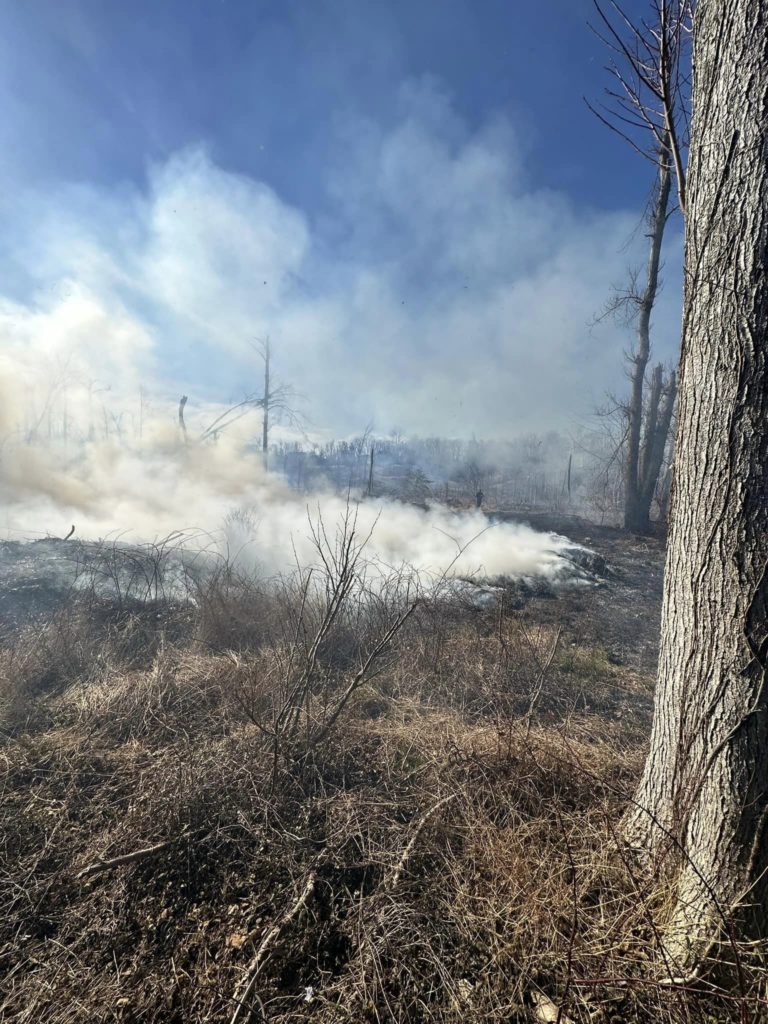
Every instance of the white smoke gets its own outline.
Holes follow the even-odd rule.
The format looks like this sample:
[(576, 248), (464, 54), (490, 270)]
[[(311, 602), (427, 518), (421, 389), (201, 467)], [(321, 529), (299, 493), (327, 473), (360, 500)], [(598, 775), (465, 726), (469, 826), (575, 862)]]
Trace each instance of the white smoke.
[[(190, 402), (187, 410), (189, 442), (185, 444), (175, 421), (177, 398), (145, 394), (139, 382), (152, 373), (152, 343), (147, 331), (118, 304), (108, 305), (74, 283), (35, 311), (6, 303), (0, 307), (0, 328), (5, 342), (0, 360), (0, 533), (13, 540), (65, 535), (74, 524), (78, 539), (119, 538), (136, 542), (152, 541), (178, 531), (188, 531), (189, 544), (207, 546), (270, 575), (316, 559), (310, 524), (321, 519), (331, 533), (347, 514), (347, 499), (328, 491), (299, 496), (278, 476), (264, 472), (260, 454), (248, 450), (246, 441), (257, 433), (261, 414), (255, 409), (215, 443), (198, 440), (219, 409)], [(365, 501), (356, 506), (357, 537), (372, 535), (365, 556), (382, 565), (411, 567), (421, 573), (438, 575), (449, 568), (454, 575), (557, 576), (564, 564), (557, 554), (569, 542), (516, 525), (490, 525), (482, 513), (455, 514), (442, 506), (423, 509), (396, 502)]]
[[(464, 124), (439, 86), (428, 80), (408, 83), (398, 94), (396, 118), (388, 123), (343, 116), (328, 141), (329, 161), (317, 170), (320, 209), (293, 201), (261, 179), (220, 166), (204, 146), (178, 151), (149, 169), (145, 183), (128, 187), (55, 184), (43, 193), (24, 194), (4, 232), (13, 259), (2, 258), (2, 291), (18, 300), (9, 316), (44, 320), (54, 340), (65, 316), (79, 316), (85, 303), (100, 309), (104, 330), (93, 324), (90, 365), (82, 371), (93, 391), (117, 378), (101, 367), (133, 347), (106, 324), (110, 318), (156, 341), (145, 357), (157, 365), (138, 379), (211, 399), (235, 394), (253, 370), (253, 339), (271, 335), (278, 371), (306, 398), (306, 414), (341, 436), (372, 422), (382, 433), (398, 427), (409, 433), (493, 437), (567, 427), (620, 385), (624, 339), (613, 324), (589, 325), (627, 265), (645, 258), (637, 212), (604, 212), (575, 205), (566, 195), (542, 189), (525, 171), (525, 142), (509, 119), (497, 117), (474, 129)], [(675, 279), (656, 303), (656, 358), (672, 357), (680, 327)], [(677, 274), (678, 254), (669, 251), (667, 275)], [(129, 402), (135, 418), (139, 395)]]
[(108, 536), (136, 542), (157, 540), (180, 530), (187, 531), (191, 547), (205, 546), (268, 575), (317, 561), (311, 528), (321, 521), (332, 535), (352, 507), (358, 539), (370, 536), (365, 556), (378, 565), (410, 568), (431, 577), (449, 570), (452, 576), (558, 576), (564, 564), (558, 553), (570, 542), (518, 524), (490, 524), (480, 512), (457, 514), (437, 505), (426, 510), (392, 501), (356, 501), (328, 492), (300, 496), (277, 476), (264, 472), (260, 456), (225, 438), (215, 444), (183, 443), (173, 425), (148, 423), (142, 445), (128, 445), (116, 439), (83, 444), (63, 463), (61, 447), (27, 443), (6, 444), (0, 465), (1, 530), (12, 539), (32, 538), (43, 534), (63, 535), (74, 523), (79, 538), (96, 539)]
[[(339, 431), (374, 419), (379, 430), (400, 421), (406, 429), (469, 434), (474, 428), (504, 437), (527, 426), (550, 426), (576, 408), (565, 398), (587, 382), (599, 392), (610, 383), (604, 342), (585, 333), (584, 325), (605, 295), (619, 249), (635, 221), (625, 214), (580, 213), (563, 197), (541, 192), (526, 181), (513, 128), (501, 118), (473, 133), (458, 121), (447, 98), (424, 83), (404, 90), (396, 126), (347, 123), (329, 181), (329, 218), (317, 222), (258, 180), (218, 168), (204, 149), (178, 153), (150, 173), (146, 189), (114, 194), (86, 185), (26, 197), (35, 220), (14, 225), (24, 301), (0, 297), (0, 528), (9, 536), (64, 535), (73, 522), (81, 538), (119, 534), (139, 542), (187, 528), (239, 547), (269, 572), (293, 564), (294, 549), (309, 559), (307, 511), (333, 525), (344, 513), (345, 501), (328, 492), (301, 498), (264, 471), (244, 443), (259, 431), (256, 411), (213, 446), (194, 443), (218, 412), (211, 399), (234, 387), (233, 401), (257, 390), (261, 367), (251, 348), (254, 337), (273, 334), (279, 371), (308, 396), (309, 413)], [(365, 501), (357, 512), (363, 536), (378, 519), (369, 550), (381, 560), (439, 573), (462, 552), (452, 571), (510, 575), (557, 574), (564, 541), (511, 525), (488, 527), (483, 516)], [(254, 538), (237, 538), (221, 524), (236, 509), (246, 509), (257, 526)], [(183, 446), (174, 422), (176, 402), (187, 389), (190, 444)]]

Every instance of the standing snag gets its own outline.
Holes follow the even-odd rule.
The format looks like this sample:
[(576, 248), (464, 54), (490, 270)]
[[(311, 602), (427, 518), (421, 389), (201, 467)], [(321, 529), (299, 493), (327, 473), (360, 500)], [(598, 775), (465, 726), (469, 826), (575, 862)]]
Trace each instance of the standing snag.
[(185, 443), (187, 442), (188, 438), (186, 425), (184, 416), (184, 412), (188, 399), (188, 395), (182, 395), (179, 402), (178, 411), (178, 422), (181, 435)]
[[(622, 448), (624, 495), (624, 528), (638, 533), (648, 532), (651, 527), (650, 510), (657, 491), (673, 414), (677, 381), (672, 372), (664, 379), (662, 367), (655, 367), (649, 385), (646, 376), (651, 353), (651, 319), (660, 285), (662, 245), (667, 224), (675, 209), (672, 197), (674, 181), (678, 210), (685, 215), (687, 189), (684, 153), (688, 143), (689, 39), (693, 4), (688, 0), (650, 0), (651, 19), (632, 20), (618, 0), (594, 0), (597, 19), (593, 29), (610, 54), (607, 70), (612, 80), (604, 102), (597, 107), (587, 104), (595, 115), (656, 167), (656, 179), (647, 217), (649, 249), (645, 280), (639, 289), (633, 273), (628, 293), (617, 296), (607, 311), (627, 313), (636, 324), (636, 346), (626, 357), (630, 387), (629, 399), (619, 407), (626, 425)], [(666, 509), (664, 500), (658, 502), (662, 520)]]
[[(669, 200), (671, 189), (671, 171), (668, 158), (668, 150), (662, 147), (658, 155), (658, 177), (654, 200), (648, 220), (650, 244), (646, 283), (641, 293), (628, 296), (636, 304), (637, 320), (637, 347), (629, 357), (631, 386), (627, 412), (627, 437), (624, 467), (624, 527), (641, 533), (650, 529), (650, 510), (664, 454), (675, 399), (675, 378), (673, 374), (664, 382), (662, 365), (653, 370), (650, 389), (646, 389), (646, 373), (651, 351), (651, 318), (659, 286), (662, 241), (669, 214)], [(662, 390), (666, 397), (665, 407), (659, 416)]]

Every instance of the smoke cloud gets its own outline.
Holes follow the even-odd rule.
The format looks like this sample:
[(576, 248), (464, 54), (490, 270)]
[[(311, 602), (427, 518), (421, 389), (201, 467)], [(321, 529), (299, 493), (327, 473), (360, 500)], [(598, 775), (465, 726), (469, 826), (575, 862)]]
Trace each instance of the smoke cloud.
[[(425, 78), (402, 86), (395, 122), (384, 125), (359, 117), (338, 117), (325, 176), (326, 213), (311, 217), (255, 178), (219, 167), (204, 146), (183, 150), (148, 170), (145, 189), (63, 184), (43, 194), (25, 193), (4, 217), (15, 251), (2, 253), (7, 293), (0, 296), (0, 525), (13, 534), (64, 533), (74, 520), (81, 536), (125, 532), (138, 541), (186, 528), (218, 536), (227, 512), (248, 508), (258, 524), (253, 556), (270, 571), (285, 568), (307, 541), (307, 502), (264, 472), (244, 444), (259, 428), (254, 413), (214, 445), (181, 445), (174, 421), (178, 396), (187, 392), (190, 437), (198, 437), (225, 403), (259, 391), (260, 368), (253, 340), (271, 336), (277, 372), (306, 396), (304, 409), (313, 425), (343, 435), (372, 422), (380, 432), (397, 427), (411, 433), (500, 437), (566, 426), (620, 379), (621, 346), (612, 327), (586, 328), (625, 262), (633, 262), (636, 216), (585, 210), (526, 179), (524, 146), (512, 123), (500, 115), (471, 132), (436, 82)], [(486, 524), (480, 516), (364, 502), (359, 511), (361, 533), (381, 513), (372, 544), (377, 558), (440, 572)], [(472, 542), (455, 571), (519, 575), (557, 572), (556, 542), (521, 528), (495, 527)], [(657, 312), (660, 358), (676, 350), (677, 301), (661, 300)], [(343, 513), (344, 503), (329, 493), (308, 501), (331, 523)]]
[[(259, 367), (251, 347), (255, 338), (272, 337), (276, 370), (305, 396), (304, 411), (314, 425), (343, 436), (373, 422), (380, 432), (493, 437), (567, 427), (620, 385), (627, 335), (613, 324), (588, 326), (627, 264), (642, 264), (644, 243), (637, 213), (606, 213), (575, 206), (566, 196), (539, 188), (526, 174), (524, 141), (509, 119), (499, 116), (470, 131), (437, 83), (428, 79), (404, 83), (397, 101), (397, 117), (384, 125), (360, 116), (338, 116), (322, 173), (323, 213), (308, 214), (256, 178), (222, 168), (204, 146), (181, 151), (149, 169), (145, 189), (66, 185), (24, 197), (6, 214), (5, 237), (14, 239), (14, 253), (1, 253), (9, 295), (2, 302), (3, 350), (19, 340), (58, 374), (74, 360), (96, 388), (110, 386), (112, 412), (136, 417), (139, 381), (152, 393), (188, 394), (200, 403), (234, 399), (258, 387)], [(673, 356), (679, 334), (677, 287), (663, 293), (656, 310), (657, 358)]]
[[(68, 463), (59, 448), (23, 443), (5, 447), (0, 474), (0, 501), (5, 509), (0, 527), (13, 539), (66, 531), (73, 521), (80, 537), (141, 541), (160, 539), (179, 530), (187, 531), (187, 545), (194, 550), (204, 548), (222, 554), (244, 567), (270, 575), (313, 564), (317, 559), (311, 531), (321, 521), (332, 536), (349, 511), (347, 499), (326, 491), (303, 497), (263, 469), (260, 457), (230, 440), (204, 445), (182, 443), (173, 427), (158, 422), (147, 425), (146, 437), (140, 447), (127, 446), (116, 441), (85, 443)], [(569, 542), (519, 525), (489, 523), (481, 513), (456, 514), (437, 505), (426, 510), (394, 501), (350, 502), (358, 538), (370, 537), (365, 556), (377, 565), (396, 569), (405, 566), (429, 577), (448, 571), (450, 575), (558, 576), (564, 568), (559, 553)]]

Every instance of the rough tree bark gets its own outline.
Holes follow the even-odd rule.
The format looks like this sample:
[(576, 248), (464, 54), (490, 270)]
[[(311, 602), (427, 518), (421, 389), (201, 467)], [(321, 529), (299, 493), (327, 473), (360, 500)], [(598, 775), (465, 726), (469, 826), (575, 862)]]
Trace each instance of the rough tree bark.
[(650, 751), (634, 807), (625, 824), (627, 838), (655, 862), (665, 853), (676, 861), (676, 901), (664, 931), (666, 951), (673, 960), (672, 970), (684, 973), (697, 966), (723, 928), (732, 936), (766, 935), (768, 928), (768, 678), (768, 246), (768, 0), (698, 0), (694, 38), (693, 117), (688, 171), (683, 338), (671, 528), (666, 571), (658, 684)]
[[(663, 237), (669, 213), (669, 202), (671, 190), (671, 171), (668, 145), (659, 150), (658, 179), (654, 200), (649, 219), (650, 247), (644, 291), (637, 297), (638, 318), (636, 350), (630, 358), (631, 366), (625, 465), (624, 528), (638, 532), (648, 531), (650, 524), (650, 498), (646, 504), (641, 468), (641, 444), (644, 404), (645, 377), (651, 349), (650, 334), (650, 320), (658, 291)], [(649, 441), (654, 437), (662, 380), (659, 378), (655, 407), (651, 401), (649, 414), (653, 421)], [(651, 499), (655, 485), (655, 479), (651, 491)]]

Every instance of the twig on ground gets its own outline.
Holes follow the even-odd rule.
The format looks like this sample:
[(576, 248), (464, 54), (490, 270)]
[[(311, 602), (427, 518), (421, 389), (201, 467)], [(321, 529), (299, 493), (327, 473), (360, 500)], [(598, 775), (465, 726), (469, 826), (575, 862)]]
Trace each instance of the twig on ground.
[(78, 872), (75, 878), (80, 879), (112, 869), (145, 858), (170, 846), (184, 838), (188, 838), (204, 830), (198, 829), (193, 832), (186, 830), (174, 837), (149, 847), (144, 848), (106, 860), (99, 860), (89, 865)]
[(290, 923), (293, 919), (305, 905), (314, 892), (317, 877), (315, 869), (310, 874), (304, 887), (299, 896), (279, 920), (275, 923), (262, 940), (243, 977), (234, 998), (236, 1003), (235, 1009), (230, 1020), (230, 1024), (237, 1024), (242, 1012), (255, 984), (259, 971), (269, 948), (285, 926)]
[(443, 806), (457, 797), (460, 793), (454, 792), (437, 801), (421, 818), (416, 828), (389, 877), (385, 882), (385, 888), (390, 891), (396, 887), (409, 859), (421, 832), (428, 820)]

